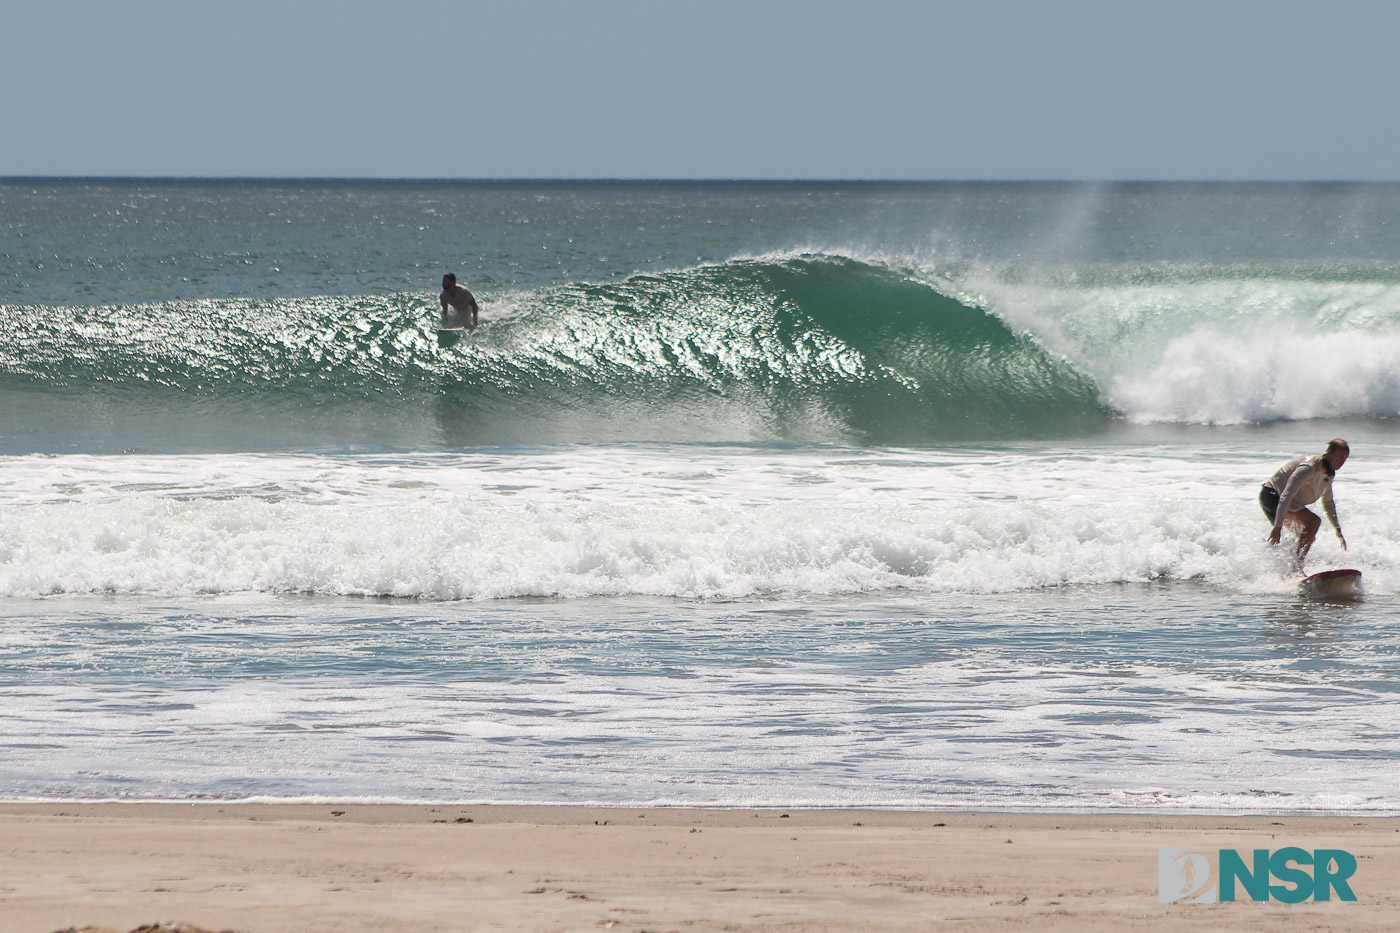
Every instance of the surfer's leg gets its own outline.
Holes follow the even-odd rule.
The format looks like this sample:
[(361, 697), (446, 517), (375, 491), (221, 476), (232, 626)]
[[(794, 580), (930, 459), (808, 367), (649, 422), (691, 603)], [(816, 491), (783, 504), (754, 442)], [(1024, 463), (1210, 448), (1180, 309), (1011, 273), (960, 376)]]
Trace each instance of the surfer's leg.
[(1294, 509), (1289, 511), (1288, 520), (1300, 526), (1296, 560), (1300, 564), (1306, 556), (1314, 541), (1321, 524), (1320, 518), (1308, 509)]

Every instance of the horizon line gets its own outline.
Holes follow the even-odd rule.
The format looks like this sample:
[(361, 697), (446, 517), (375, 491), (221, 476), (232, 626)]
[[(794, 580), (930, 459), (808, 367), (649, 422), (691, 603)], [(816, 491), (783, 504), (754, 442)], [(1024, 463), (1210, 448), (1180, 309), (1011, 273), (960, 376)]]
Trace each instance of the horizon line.
[(1227, 179), (1223, 178), (1177, 179), (1127, 178), (1115, 179), (1025, 178), (819, 178), (711, 177), (707, 178), (669, 177), (584, 177), (522, 176), (516, 177), (272, 175), (59, 175), (18, 174), (0, 176), (0, 183), (29, 182), (118, 182), (292, 183), (481, 184), (618, 184), (757, 185), (768, 184), (801, 185), (1083, 185), (1383, 185), (1400, 183), (1400, 179), (1295, 178)]

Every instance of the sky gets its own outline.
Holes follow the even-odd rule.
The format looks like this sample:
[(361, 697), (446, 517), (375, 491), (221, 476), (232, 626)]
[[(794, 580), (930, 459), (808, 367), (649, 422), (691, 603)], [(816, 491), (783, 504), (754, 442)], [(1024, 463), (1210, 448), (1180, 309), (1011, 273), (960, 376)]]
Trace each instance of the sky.
[(6, 0), (0, 20), (0, 176), (1041, 180), (1400, 180), (1400, 110), (1391, 99), (1400, 82), (1400, 4), (1392, 2), (989, 0), (747, 0), (743, 1), (403, 0)]

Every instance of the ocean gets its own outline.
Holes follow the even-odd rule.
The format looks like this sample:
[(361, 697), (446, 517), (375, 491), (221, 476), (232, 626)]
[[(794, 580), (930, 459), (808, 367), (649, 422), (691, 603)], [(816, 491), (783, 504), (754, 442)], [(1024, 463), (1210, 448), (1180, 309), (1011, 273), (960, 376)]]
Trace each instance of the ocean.
[[(1375, 184), (1090, 184), (255, 181), (0, 179), (0, 800), (271, 800), (1276, 812), (1400, 813), (1400, 186)], [(1260, 484), (1291, 455), (1320, 452), (1337, 435), (1353, 448), (1335, 483), (1347, 552), (1324, 525), (1307, 570), (1354, 566), (1366, 575), (1361, 602), (1304, 600), (1256, 502)], [(438, 335), (438, 281), (449, 271), (477, 294), (483, 325), (455, 343)]]

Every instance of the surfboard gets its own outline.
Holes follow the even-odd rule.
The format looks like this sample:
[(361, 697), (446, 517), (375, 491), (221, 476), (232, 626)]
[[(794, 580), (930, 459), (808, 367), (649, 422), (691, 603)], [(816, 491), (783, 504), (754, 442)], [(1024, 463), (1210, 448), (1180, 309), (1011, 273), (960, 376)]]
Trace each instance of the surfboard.
[(440, 348), (447, 348), (453, 346), (461, 339), (467, 329), (463, 327), (441, 327), (438, 331), (438, 344)]
[(1334, 569), (1313, 574), (1300, 581), (1300, 589), (1305, 597), (1317, 599), (1344, 600), (1352, 600), (1361, 598), (1361, 571), (1353, 569)]

